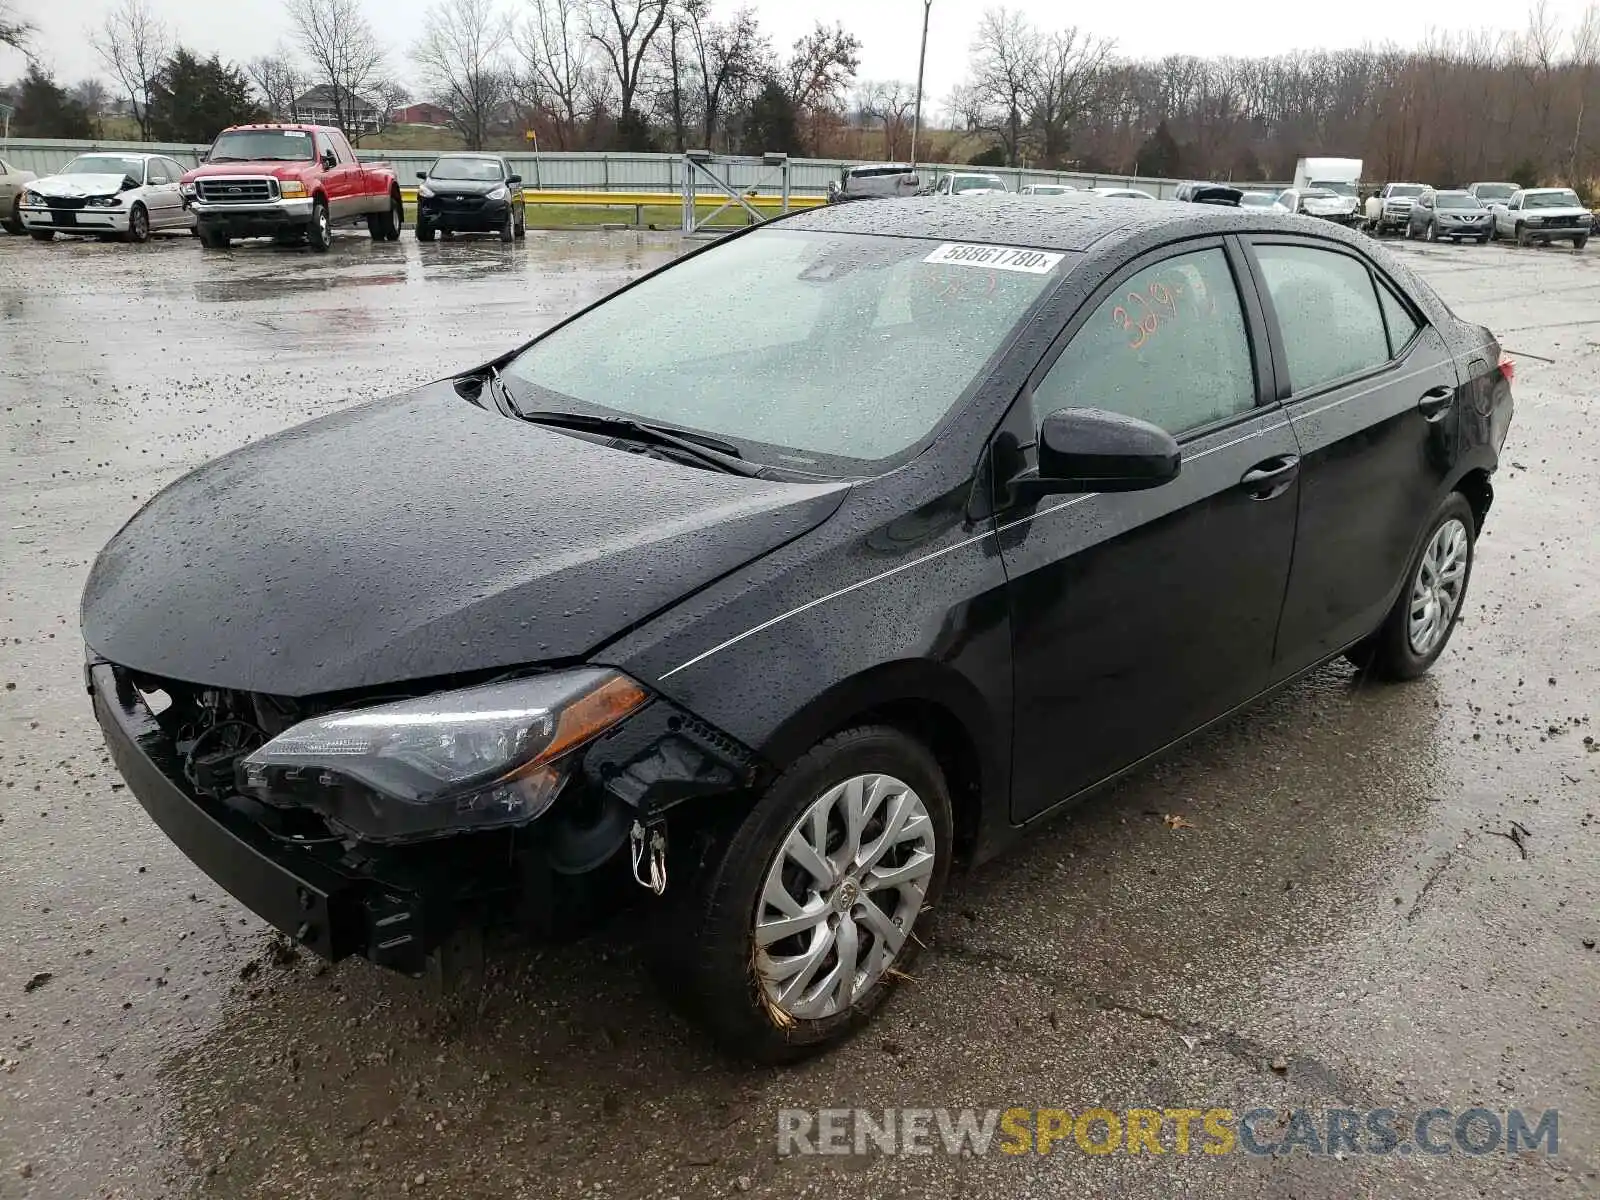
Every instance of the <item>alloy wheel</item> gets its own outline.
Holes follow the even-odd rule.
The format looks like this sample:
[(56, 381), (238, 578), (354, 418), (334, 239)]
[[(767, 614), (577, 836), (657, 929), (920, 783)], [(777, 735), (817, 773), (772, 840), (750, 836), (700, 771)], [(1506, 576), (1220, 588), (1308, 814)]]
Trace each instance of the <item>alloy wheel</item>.
[(808, 807), (790, 829), (768, 871), (753, 919), (756, 968), (766, 1002), (791, 1018), (811, 1021), (843, 1012), (869, 992), (892, 967), (919, 913), (936, 863), (935, 827), (924, 801), (906, 783), (885, 774), (863, 774), (832, 787)]
[(1453, 516), (1438, 527), (1422, 557), (1412, 586), (1407, 626), (1408, 642), (1413, 653), (1423, 658), (1432, 653), (1449, 630), (1463, 595), (1470, 545), (1465, 524)]

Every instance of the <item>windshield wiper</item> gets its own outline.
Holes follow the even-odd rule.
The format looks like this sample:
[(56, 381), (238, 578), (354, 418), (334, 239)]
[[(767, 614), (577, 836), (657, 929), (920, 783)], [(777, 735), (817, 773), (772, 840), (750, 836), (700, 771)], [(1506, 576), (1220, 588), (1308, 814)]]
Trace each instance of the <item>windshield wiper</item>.
[[(744, 462), (736, 446), (704, 435), (682, 432), (628, 418), (549, 410), (518, 411), (518, 415), (531, 423), (612, 436), (648, 445), (668, 447), (724, 472), (749, 477), (757, 477), (763, 468), (759, 465)], [(496, 370), (491, 376), (492, 381), (499, 378)]]

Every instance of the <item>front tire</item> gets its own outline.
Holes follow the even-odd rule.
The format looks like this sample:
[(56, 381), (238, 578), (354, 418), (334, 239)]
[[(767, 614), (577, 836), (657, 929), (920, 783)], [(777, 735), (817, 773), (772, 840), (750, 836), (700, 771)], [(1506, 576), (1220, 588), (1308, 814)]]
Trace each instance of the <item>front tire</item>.
[(310, 223), (307, 230), (307, 241), (313, 250), (320, 253), (326, 253), (331, 246), (332, 235), (330, 219), (326, 201), (318, 197), (313, 202)]
[(515, 236), (515, 218), (512, 210), (508, 205), (499, 233), (499, 238), (502, 243), (509, 243), (513, 241)]
[(668, 993), (689, 1008), (729, 1052), (766, 1064), (795, 1060), (839, 1041), (866, 1022), (888, 997), (918, 953), (917, 916), (936, 904), (948, 876), (952, 845), (952, 813), (948, 787), (937, 762), (925, 746), (893, 727), (863, 726), (827, 738), (795, 762), (766, 790), (685, 900), (686, 907), (656, 966)]
[(1519, 223), (1515, 227), (1515, 244), (1521, 248), (1526, 248), (1529, 244), (1529, 237), (1525, 226)]
[(420, 242), (433, 242), (437, 232), (432, 224), (420, 218), (415, 227), (415, 238)]
[(527, 230), (526, 225), (526, 214), (525, 205), (519, 202), (516, 207), (517, 221), (516, 219), (515, 237), (520, 240), (525, 238)]
[(30, 235), (33, 240), (43, 242), (48, 242), (53, 240), (55, 236), (55, 231), (51, 230), (31, 230)]
[(224, 229), (211, 229), (201, 226), (199, 230), (199, 236), (203, 247), (210, 249), (225, 250), (231, 246), (231, 235)]
[(1476, 523), (1471, 506), (1462, 494), (1454, 491), (1438, 508), (1426, 526), (1426, 533), (1408, 565), (1405, 585), (1385, 621), (1373, 635), (1347, 654), (1352, 662), (1376, 678), (1395, 681), (1413, 680), (1426, 673), (1445, 649), (1463, 608), (1475, 554)]
[(1588, 235), (1581, 235), (1573, 239), (1573, 247), (1575, 251), (1580, 251), (1584, 249), (1588, 240)]
[(0, 222), (0, 228), (4, 228), (7, 233), (14, 236), (20, 236), (25, 230), (20, 213), (20, 195), (13, 200), (10, 216)]
[(150, 229), (148, 213), (143, 204), (135, 203), (129, 213), (129, 224), (124, 240), (137, 244), (148, 242), (150, 237)]
[(1424, 237), (1427, 242), (1438, 242), (1438, 232), (1436, 224), (1431, 220), (1426, 223)]

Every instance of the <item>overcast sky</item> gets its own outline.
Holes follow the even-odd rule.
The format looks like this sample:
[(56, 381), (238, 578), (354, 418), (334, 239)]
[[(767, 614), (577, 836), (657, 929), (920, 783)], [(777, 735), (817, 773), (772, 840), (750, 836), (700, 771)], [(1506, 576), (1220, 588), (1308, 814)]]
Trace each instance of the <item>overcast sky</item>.
[[(1345, 6), (1346, 18), (1334, 20), (1337, 5), (1298, 3), (1259, 3), (1248, 17), (1242, 7), (1229, 12), (1213, 0), (1142, 0), (1137, 4), (1065, 6), (1058, 0), (1012, 0), (1010, 8), (1023, 10), (1042, 28), (1078, 22), (1095, 33), (1114, 39), (1121, 54), (1140, 57), (1175, 53), (1256, 55), (1299, 49), (1355, 47), (1371, 40), (1375, 23), (1362, 18), (1360, 6)], [(923, 0), (747, 0), (782, 50), (817, 20), (843, 22), (863, 43), (861, 79), (915, 79)], [(151, 0), (186, 45), (241, 61), (256, 56), (288, 34), (280, 0)], [(37, 40), (41, 58), (67, 83), (99, 70), (83, 36), (104, 11), (107, 0), (18, 0), (17, 7), (41, 29)], [(1455, 0), (1450, 5), (1382, 4), (1384, 38), (1412, 45), (1440, 25), (1457, 30), (1520, 27), (1524, 8), (1504, 0)], [(965, 73), (974, 28), (990, 0), (933, 0), (926, 91), (935, 105)], [(364, 0), (377, 29), (392, 48), (395, 74), (415, 89), (406, 51), (415, 39), (430, 0)], [(1549, 0), (1552, 13), (1567, 26), (1574, 23), (1588, 0)], [(21, 74), (21, 57), (0, 48), (0, 78)], [(726, 13), (739, 6), (740, 0), (713, 0), (716, 10)], [(513, 12), (524, 0), (506, 0)]]

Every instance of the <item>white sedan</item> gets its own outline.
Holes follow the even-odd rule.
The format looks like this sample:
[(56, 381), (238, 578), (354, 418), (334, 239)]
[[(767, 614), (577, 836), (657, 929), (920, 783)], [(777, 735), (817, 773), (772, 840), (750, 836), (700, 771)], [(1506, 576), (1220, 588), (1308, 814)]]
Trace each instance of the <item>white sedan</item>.
[(1140, 189), (1117, 187), (1104, 186), (1088, 189), (1092, 194), (1105, 197), (1131, 199), (1140, 199), (1153, 200), (1158, 198), (1148, 192)]
[(194, 228), (195, 215), (185, 207), (178, 186), (185, 169), (172, 159), (157, 154), (97, 152), (78, 156), (57, 174), (28, 182), (18, 211), (24, 227), (35, 240), (49, 241), (58, 233), (82, 235), (114, 235), (131, 242), (146, 242), (154, 231)]

